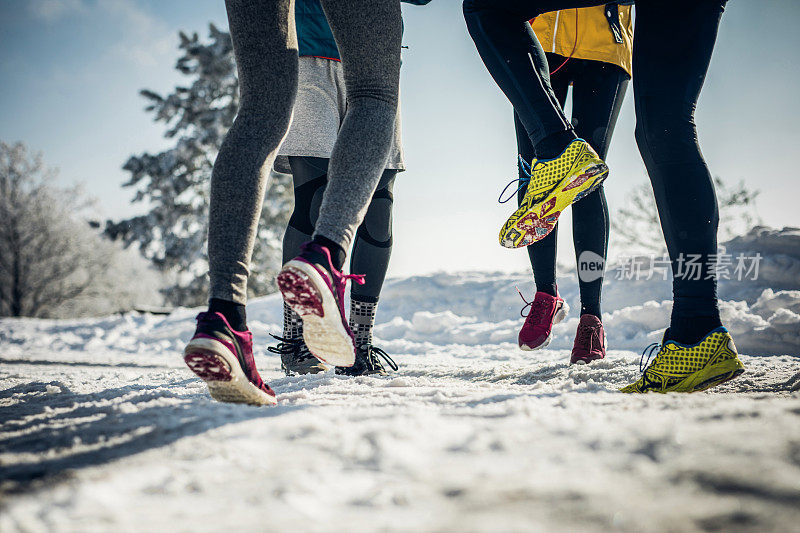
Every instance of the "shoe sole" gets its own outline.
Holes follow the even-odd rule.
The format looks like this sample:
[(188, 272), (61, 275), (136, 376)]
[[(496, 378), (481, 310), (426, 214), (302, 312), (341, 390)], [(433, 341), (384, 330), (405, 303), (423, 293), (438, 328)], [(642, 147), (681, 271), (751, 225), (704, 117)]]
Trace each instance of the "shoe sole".
[(344, 326), (339, 308), (327, 284), (314, 267), (305, 262), (291, 260), (283, 267), (277, 278), (277, 283), (285, 301), (303, 320), (303, 338), (310, 352), (319, 360), (334, 366), (351, 367), (355, 362), (355, 347), (351, 336)]
[[(541, 200), (526, 207), (522, 206), (510, 216), (501, 230), (499, 238), (501, 245), (508, 248), (518, 248), (530, 245), (546, 237), (553, 229), (561, 213), (570, 205), (578, 201), (598, 188), (608, 176), (608, 167), (603, 163), (590, 163), (589, 165), (558, 182)], [(543, 227), (534, 229), (532, 224), (536, 221), (544, 221)]]
[(563, 321), (566, 317), (569, 311), (569, 307), (566, 302), (562, 302), (562, 306), (555, 314), (551, 327), (551, 331), (547, 338), (540, 345), (533, 347), (523, 344), (518, 344), (521, 350), (526, 351), (534, 351), (545, 348), (549, 345), (553, 338), (552, 327), (553, 326)]
[(277, 405), (277, 398), (266, 393), (251, 383), (242, 369), (235, 355), (230, 352), (223, 344), (215, 340), (206, 338), (192, 339), (184, 350), (184, 360), (186, 364), (195, 374), (206, 382), (211, 397), (219, 401), (229, 403), (239, 403), (253, 405)]
[(675, 387), (664, 392), (696, 392), (703, 391), (731, 380), (741, 375), (744, 371), (744, 367), (737, 357), (736, 359), (730, 359), (709, 366), (689, 376)]

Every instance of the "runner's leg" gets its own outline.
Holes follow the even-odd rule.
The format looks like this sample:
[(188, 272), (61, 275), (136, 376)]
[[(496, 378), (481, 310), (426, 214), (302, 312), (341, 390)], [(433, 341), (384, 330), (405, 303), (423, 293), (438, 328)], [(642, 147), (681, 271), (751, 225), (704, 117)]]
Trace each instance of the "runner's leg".
[(331, 155), (327, 187), (324, 194), (314, 236), (315, 240), (331, 249), (335, 268), (341, 268), (348, 248), (364, 216), (389, 156), (397, 111), (402, 27), (399, 0), (352, 0), (348, 2), (323, 0), (322, 4), (338, 45), (343, 64), (347, 97), (347, 110)]
[[(708, 332), (721, 325), (716, 294), (716, 279), (708, 261), (717, 250), (718, 211), (712, 178), (700, 151), (694, 119), (694, 112), (710, 61), (726, 0), (683, 0), (676, 3), (644, 2), (637, 6), (634, 48), (634, 87), (637, 122), (636, 138), (651, 180), (667, 246), (672, 262), (674, 303), (669, 334), (671, 339), (686, 344), (697, 342)], [(688, 271), (684, 261), (695, 259), (703, 266), (697, 272)], [(678, 24), (681, 29), (680, 39), (676, 39), (672, 30)]]
[(297, 86), (297, 49), (294, 19), (294, 2), (290, 0), (225, 0), (239, 77), (240, 105), (237, 116), (222, 145), (214, 166), (211, 182), (208, 247), (210, 285), (209, 298), (241, 306), (246, 303), (249, 268), (268, 175), (278, 148), (288, 128)]
[[(626, 72), (616, 65), (595, 61), (577, 60), (573, 72), (572, 109), (572, 122), (578, 136), (588, 141), (597, 152), (601, 159), (605, 159), (609, 145), (624, 98), (629, 78)], [(588, 250), (601, 258), (604, 267), (607, 253), (609, 226), (609, 213), (603, 188), (602, 186), (572, 206), (573, 236), (575, 251), (579, 269), (581, 255)], [(579, 277), (581, 304), (581, 314), (591, 314), (601, 319), (601, 296), (603, 277), (588, 282)]]
[[(310, 240), (318, 215), (324, 189), (327, 183), (328, 159), (322, 158), (288, 156), (289, 162), (292, 172), (294, 195), (294, 208), (283, 239), (282, 259), (284, 264), (299, 254), (301, 245)], [(302, 319), (284, 302), (284, 320), (283, 337), (290, 339), (302, 339)]]
[(547, 62), (542, 49), (527, 21), (542, 13), (559, 9), (600, 5), (604, 3), (594, 0), (464, 0), (463, 9), (467, 27), (481, 57), (490, 73), (514, 107), (527, 131), (540, 159), (548, 159), (556, 156), (576, 137), (567, 118), (558, 102), (551, 86)]
[[(558, 222), (552, 232), (543, 239), (526, 247), (534, 274), (537, 292), (541, 291), (553, 296), (557, 295), (556, 269), (557, 261), (557, 244)], [(528, 164), (537, 156), (528, 134), (515, 111), (515, 129), (518, 152)], [(556, 99), (563, 108), (571, 81), (569, 64), (566, 64), (561, 70), (551, 77), (551, 82)], [(518, 201), (521, 202), (527, 189), (523, 187), (518, 194)], [(518, 169), (520, 178), (524, 177), (522, 169)]]

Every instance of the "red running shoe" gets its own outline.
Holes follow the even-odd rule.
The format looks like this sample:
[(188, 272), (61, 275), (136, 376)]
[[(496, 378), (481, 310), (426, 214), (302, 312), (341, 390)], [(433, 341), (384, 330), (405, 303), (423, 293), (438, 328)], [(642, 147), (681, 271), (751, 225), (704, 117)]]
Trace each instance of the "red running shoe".
[(583, 314), (580, 318), (572, 351), (570, 364), (587, 364), (593, 361), (604, 358), (606, 353), (606, 337), (602, 323), (596, 316), (589, 314)]
[(333, 267), (329, 250), (325, 247), (309, 241), (302, 246), (300, 255), (286, 263), (277, 277), (277, 283), (285, 302), (303, 319), (303, 337), (307, 347), (314, 356), (323, 362), (340, 367), (352, 367), (355, 361), (355, 349), (354, 338), (347, 321), (343, 304), (346, 282), (351, 279), (360, 284), (364, 283), (364, 275), (345, 275)]
[[(522, 350), (530, 351), (546, 347), (552, 339), (552, 327), (563, 320), (567, 315), (569, 308), (565, 301), (559, 296), (555, 296), (539, 291), (532, 302), (526, 302), (526, 306), (521, 310), (521, 315), (525, 317), (523, 313), (526, 307), (530, 306), (530, 310), (518, 336), (518, 344)], [(521, 297), (525, 300), (520, 292)]]
[(223, 315), (219, 313), (204, 312), (197, 315), (197, 329), (184, 351), (184, 361), (193, 372), (206, 382), (210, 395), (218, 401), (233, 403), (244, 403), (254, 405), (277, 405), (276, 394), (261, 378), (257, 370), (253, 355), (252, 333), (248, 331), (241, 332), (233, 330)]

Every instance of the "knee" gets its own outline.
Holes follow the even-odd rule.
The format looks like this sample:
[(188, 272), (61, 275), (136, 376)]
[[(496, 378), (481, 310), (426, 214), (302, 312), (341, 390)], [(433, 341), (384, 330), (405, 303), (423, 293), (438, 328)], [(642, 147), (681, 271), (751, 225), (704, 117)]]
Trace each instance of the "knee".
[(392, 242), (392, 219), (393, 197), (392, 193), (386, 189), (379, 189), (374, 195), (364, 219), (358, 231), (359, 236), (374, 246), (385, 247), (391, 246)]
[(305, 234), (312, 235), (318, 218), (326, 181), (326, 176), (322, 176), (300, 186), (295, 188), (294, 193), (294, 208), (288, 223), (289, 226)]
[(472, 32), (474, 26), (478, 25), (479, 20), (496, 8), (491, 1), (483, 0), (463, 0), (462, 5), (462, 12), (467, 25), (468, 30)]
[(385, 113), (389, 114), (396, 113), (398, 102), (398, 92), (390, 88), (377, 86), (362, 86), (348, 91), (347, 96), (347, 104), (349, 109), (372, 109), (374, 110), (381, 109), (380, 113)]
[(484, 3), (480, 0), (463, 0), (462, 5), (462, 10), (466, 18), (470, 13), (474, 13), (482, 8)]
[(635, 136), (640, 153), (647, 160), (657, 163), (685, 162), (698, 156), (697, 134), (693, 114), (693, 107), (687, 108), (670, 102), (662, 101), (643, 105), (637, 110)]
[(259, 97), (241, 101), (233, 124), (231, 128), (253, 140), (270, 145), (281, 140), (288, 130), (292, 119), (292, 106), (285, 107), (277, 106), (267, 98)]

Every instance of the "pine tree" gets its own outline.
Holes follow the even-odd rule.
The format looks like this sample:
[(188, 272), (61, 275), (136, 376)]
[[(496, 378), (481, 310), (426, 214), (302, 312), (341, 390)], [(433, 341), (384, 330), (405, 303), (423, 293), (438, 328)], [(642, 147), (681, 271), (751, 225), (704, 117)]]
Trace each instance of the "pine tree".
[[(188, 86), (177, 86), (170, 95), (162, 96), (150, 90), (141, 90), (141, 95), (148, 100), (147, 111), (153, 114), (153, 118), (167, 127), (164, 137), (175, 140), (174, 147), (155, 154), (146, 153), (130, 157), (123, 167), (130, 175), (130, 180), (123, 185), (136, 191), (132, 202), (148, 205), (149, 213), (125, 220), (107, 223), (106, 233), (113, 238), (122, 240), (126, 246), (137, 243), (141, 252), (161, 270), (170, 273), (172, 282), (164, 292), (167, 300), (174, 305), (201, 305), (207, 296), (207, 261), (206, 244), (210, 181), (213, 163), (226, 133), (232, 124), (239, 104), (238, 82), (230, 35), (217, 29), (212, 23), (208, 42), (201, 42), (196, 33), (189, 37), (181, 31), (179, 48), (182, 53), (175, 68), (192, 81)], [(272, 173), (260, 221), (248, 288), (249, 295), (260, 295), (274, 291), (274, 276), (281, 263), (281, 240), (292, 206), (292, 192), (288, 176)]]

